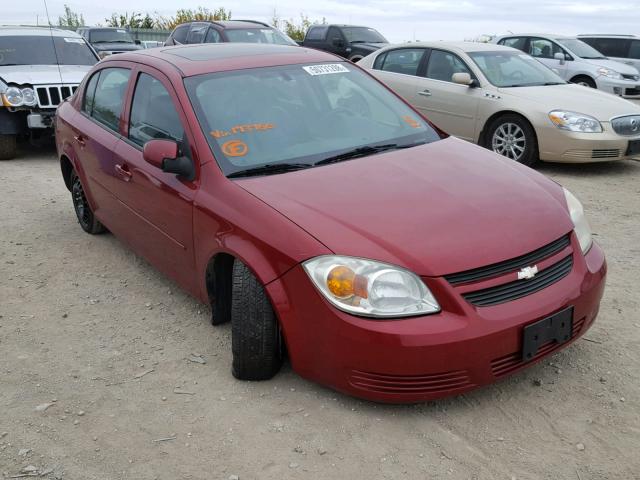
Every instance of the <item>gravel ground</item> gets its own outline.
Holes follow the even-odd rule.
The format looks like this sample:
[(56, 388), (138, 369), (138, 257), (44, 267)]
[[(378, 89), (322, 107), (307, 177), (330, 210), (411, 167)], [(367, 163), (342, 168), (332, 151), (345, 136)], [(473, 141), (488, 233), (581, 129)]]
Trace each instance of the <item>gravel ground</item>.
[(584, 339), (533, 368), (490, 387), (447, 400), (411, 406), (378, 405), (347, 397), (299, 378), (287, 365), (272, 381), (257, 383), (238, 382), (230, 374), (230, 326), (214, 328), (209, 323), (209, 309), (185, 294), (111, 235), (86, 236), (77, 224), (53, 150), (29, 148), (16, 160), (0, 163), (0, 475), (9, 478), (22, 473), (63, 479), (229, 479), (334, 478), (561, 479), (640, 479), (640, 308), (635, 281), (640, 270), (640, 163), (632, 161), (595, 165), (543, 165), (541, 171), (570, 188), (584, 203), (596, 237), (607, 253), (610, 271), (599, 319)]

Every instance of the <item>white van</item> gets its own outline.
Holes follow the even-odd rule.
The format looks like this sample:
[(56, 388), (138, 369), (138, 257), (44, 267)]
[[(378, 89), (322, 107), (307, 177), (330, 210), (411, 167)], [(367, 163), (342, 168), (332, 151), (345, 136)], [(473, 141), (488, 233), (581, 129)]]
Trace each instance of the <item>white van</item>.
[(492, 42), (498, 44), (516, 48), (534, 57), (547, 66), (555, 70), (564, 80), (593, 88), (597, 88), (616, 95), (631, 99), (640, 99), (640, 73), (636, 68), (607, 58), (601, 53), (578, 38), (558, 35), (532, 34), (518, 34), (498, 37)]
[(613, 60), (630, 65), (640, 70), (640, 38), (634, 35), (579, 35), (578, 38), (591, 46), (607, 57)]

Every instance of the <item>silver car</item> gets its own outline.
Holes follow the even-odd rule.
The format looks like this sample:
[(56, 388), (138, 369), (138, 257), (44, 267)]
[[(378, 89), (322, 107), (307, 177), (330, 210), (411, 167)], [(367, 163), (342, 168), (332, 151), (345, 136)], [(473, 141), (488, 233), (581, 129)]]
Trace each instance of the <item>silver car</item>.
[(16, 139), (20, 136), (39, 136), (52, 132), (52, 122), (57, 107), (66, 98), (73, 94), (85, 75), (98, 60), (96, 53), (79, 34), (66, 30), (31, 27), (0, 27), (0, 160), (7, 160), (16, 156)]
[(640, 99), (640, 74), (636, 68), (607, 58), (601, 53), (578, 38), (558, 35), (532, 34), (518, 34), (499, 37), (494, 39), (493, 43), (519, 49), (535, 58), (550, 68), (554, 69), (564, 80), (605, 91), (628, 99)]

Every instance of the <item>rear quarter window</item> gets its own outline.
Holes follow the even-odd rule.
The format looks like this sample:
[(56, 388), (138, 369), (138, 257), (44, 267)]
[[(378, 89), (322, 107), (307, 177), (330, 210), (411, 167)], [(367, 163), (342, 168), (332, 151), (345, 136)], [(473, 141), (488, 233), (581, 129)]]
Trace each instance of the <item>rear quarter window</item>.
[(119, 129), (119, 122), (130, 74), (130, 70), (122, 68), (104, 68), (100, 73), (93, 99), (93, 105), (91, 115), (96, 121), (117, 132)]
[(319, 26), (317, 27), (311, 27), (308, 32), (306, 36), (305, 40), (319, 41), (325, 39), (328, 30), (328, 26)]
[(182, 25), (177, 27), (174, 31), (172, 35), (172, 39), (176, 42), (182, 44), (186, 43), (187, 33), (188, 35), (189, 30), (189, 26), (188, 24), (186, 25)]

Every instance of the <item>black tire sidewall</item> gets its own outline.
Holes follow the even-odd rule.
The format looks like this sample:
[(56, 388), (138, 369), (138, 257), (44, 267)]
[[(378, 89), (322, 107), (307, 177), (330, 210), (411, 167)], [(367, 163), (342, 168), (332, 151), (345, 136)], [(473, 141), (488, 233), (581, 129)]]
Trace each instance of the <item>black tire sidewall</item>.
[[(508, 114), (499, 117), (492, 121), (487, 130), (484, 146), (488, 149), (493, 151), (492, 146), (492, 139), (495, 132), (500, 126), (506, 123), (512, 123), (517, 125), (524, 131), (526, 142), (525, 152), (518, 162), (522, 164), (530, 167), (534, 165), (538, 162), (538, 150), (537, 137), (533, 128), (528, 121), (519, 115), (512, 114)], [(512, 161), (516, 160), (508, 159)]]
[(571, 80), (571, 83), (578, 84), (582, 82), (586, 83), (589, 88), (597, 89), (597, 86), (594, 80), (589, 77), (583, 76), (578, 76)]
[(86, 200), (86, 193), (84, 193), (84, 188), (80, 179), (74, 169), (71, 173), (70, 178), (72, 201), (77, 220), (84, 231), (90, 234), (95, 234), (103, 232), (104, 228), (100, 222), (96, 218), (87, 201), (85, 207), (87, 211), (88, 220), (86, 224), (83, 222), (74, 197), (74, 185), (78, 182), (82, 190)]
[(0, 134), (0, 160), (11, 160), (15, 158), (17, 154), (17, 140), (15, 135), (10, 135)]

